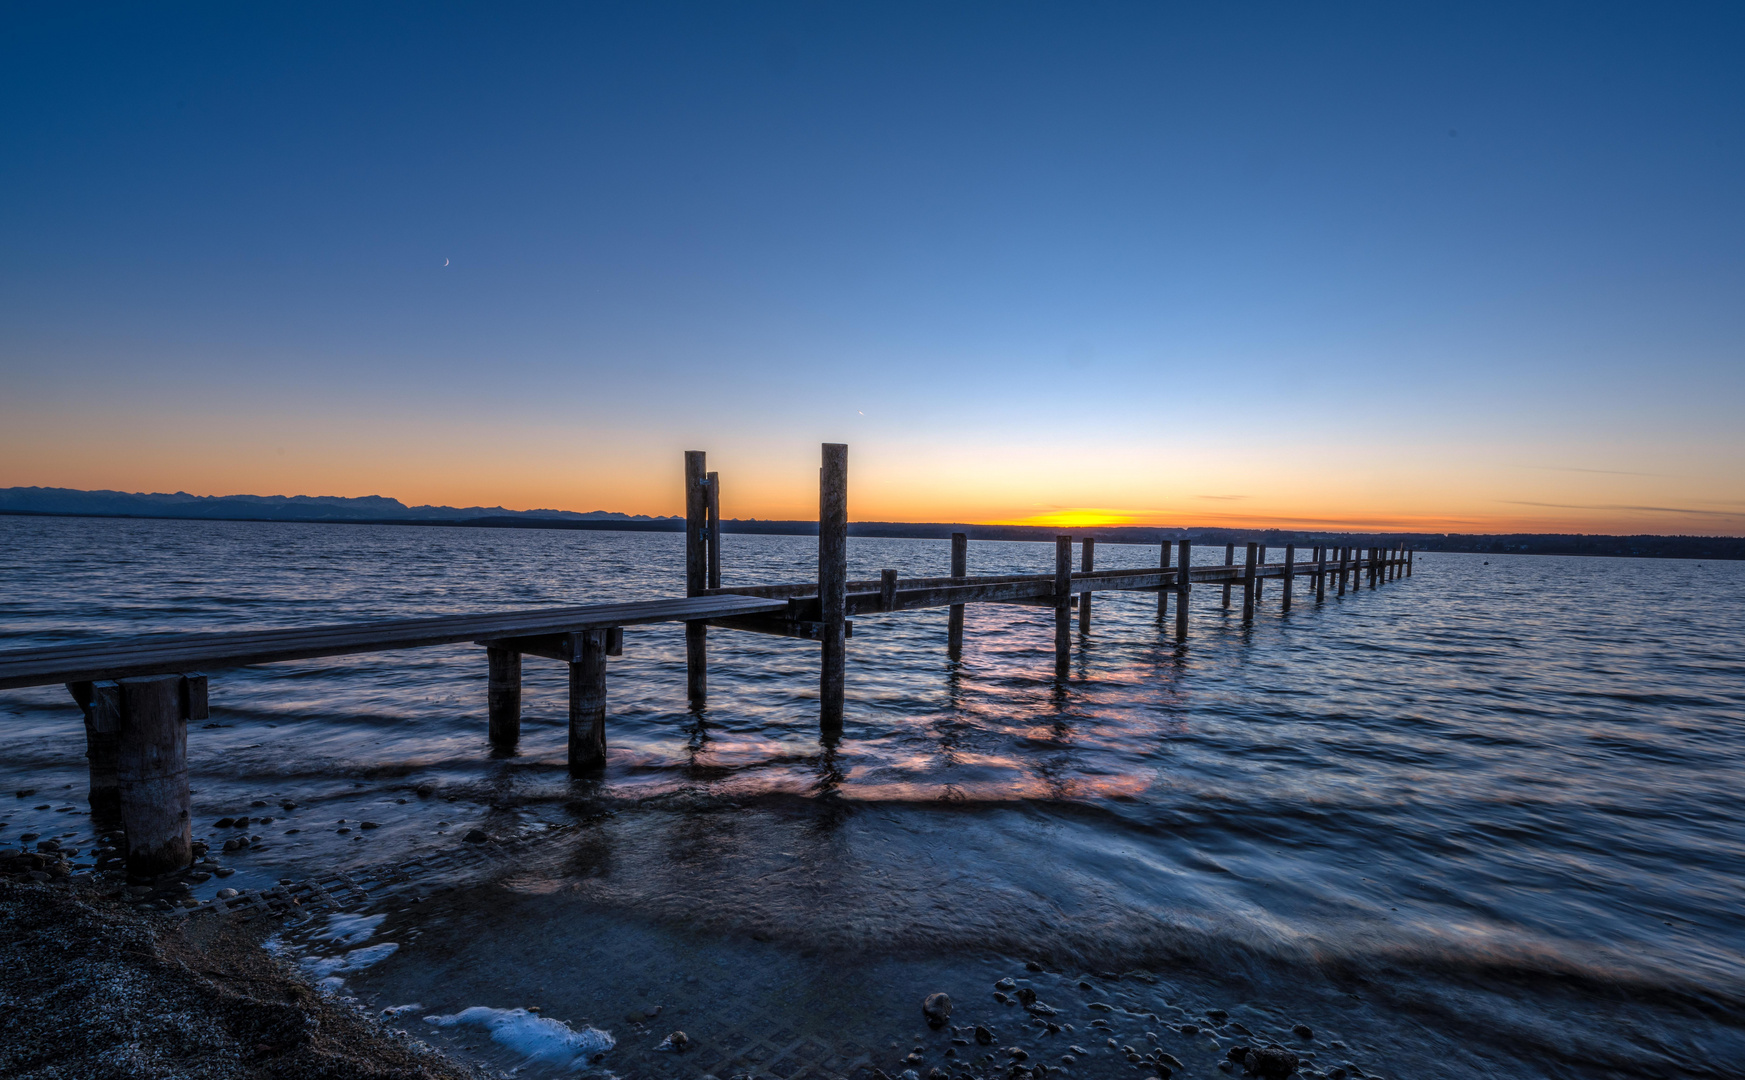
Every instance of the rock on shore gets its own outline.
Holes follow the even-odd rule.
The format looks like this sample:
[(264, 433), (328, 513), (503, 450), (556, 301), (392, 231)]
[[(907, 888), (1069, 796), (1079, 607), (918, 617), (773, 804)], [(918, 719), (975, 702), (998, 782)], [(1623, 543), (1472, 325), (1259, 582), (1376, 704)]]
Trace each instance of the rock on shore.
[(20, 1080), (238, 1080), (271, 1077), (294, 1080), (476, 1080), (479, 1074), (315, 991), (294, 970), (261, 949), (256, 938), (267, 932), (213, 918), (178, 923), (135, 912), (98, 889), (0, 881), (0, 1074)]

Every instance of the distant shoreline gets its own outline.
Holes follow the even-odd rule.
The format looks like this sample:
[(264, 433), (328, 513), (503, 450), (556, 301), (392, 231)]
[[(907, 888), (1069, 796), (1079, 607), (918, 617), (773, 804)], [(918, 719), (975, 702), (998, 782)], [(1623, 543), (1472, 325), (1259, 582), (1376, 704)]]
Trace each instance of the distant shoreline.
[[(949, 523), (851, 522), (850, 536), (907, 539), (948, 539), (953, 532), (965, 532), (970, 539), (989, 541), (1046, 541), (1066, 532), (1105, 543), (1150, 545), (1185, 539), (1210, 545), (1256, 541), (1280, 550), (1288, 543), (1301, 549), (1316, 544), (1371, 546), (1404, 542), (1419, 551), (1489, 554), (1528, 554), (1745, 561), (1745, 538), (1663, 535), (1394, 533), (1204, 527), (1111, 526), (1067, 529), (1053, 526), (991, 525)], [(684, 525), (679, 518), (567, 520), (492, 516), (450, 519), (396, 519), (81, 513), (0, 509), (0, 516), (142, 520), (265, 522), (282, 524), (403, 526), (645, 532), (682, 532)], [(816, 521), (722, 519), (723, 534), (816, 536)]]

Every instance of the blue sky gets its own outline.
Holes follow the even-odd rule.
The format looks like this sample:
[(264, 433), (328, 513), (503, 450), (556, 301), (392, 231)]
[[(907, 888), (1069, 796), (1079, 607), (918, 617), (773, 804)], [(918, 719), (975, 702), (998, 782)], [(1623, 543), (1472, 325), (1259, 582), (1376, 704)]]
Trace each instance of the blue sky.
[(0, 484), (394, 496), (410, 501), (673, 512), (682, 449), (704, 448), (742, 496), (730, 516), (810, 516), (818, 441), (852, 444), (856, 518), (1028, 520), (1071, 510), (1151, 522), (1341, 520), (1371, 526), (1737, 533), (1745, 529), (1745, 215), (1745, 9), (1721, 5), (641, 5), (9, 6), (0, 23)]

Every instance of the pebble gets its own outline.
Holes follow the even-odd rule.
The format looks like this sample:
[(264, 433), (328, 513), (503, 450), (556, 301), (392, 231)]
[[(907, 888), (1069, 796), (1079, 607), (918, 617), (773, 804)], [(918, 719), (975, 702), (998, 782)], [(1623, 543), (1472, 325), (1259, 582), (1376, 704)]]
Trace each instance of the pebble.
[(238, 890), (233, 888), (224, 888), (217, 891), (216, 896), (219, 899), (228, 899), (233, 898), (239, 895)]
[(999, 990), (1008, 991), (1016, 988), (1016, 984), (1015, 979), (1009, 978), (1003, 978), (994, 984), (994, 989)]
[(248, 826), (251, 819), (247, 816), (241, 816), (234, 819), (232, 823), (234, 827), (240, 828), (244, 828)]
[(991, 1045), (994, 1041), (994, 1034), (986, 1027), (982, 1025), (976, 1025), (974, 1032), (975, 1041), (981, 1045)]
[(364, 821), (360, 823), (360, 829), (375, 829), (381, 827), (379, 823), (370, 821)]
[(28, 842), (33, 841), (39, 838), (40, 834), (32, 832), (21, 834), (18, 838), (20, 842)]
[(1296, 1053), (1278, 1048), (1250, 1049), (1243, 1060), (1246, 1071), (1265, 1080), (1286, 1080), (1290, 1075), (1298, 1070), (1300, 1059)]
[(922, 1004), (923, 1013), (929, 1026), (934, 1029), (940, 1029), (946, 1025), (952, 1012), (952, 1002), (948, 995), (942, 992), (927, 995)]
[(1314, 1037), (1314, 1030), (1308, 1025), (1299, 1023), (1293, 1026), (1292, 1032), (1300, 1038), (1311, 1041)]
[(682, 1053), (690, 1044), (690, 1038), (682, 1031), (674, 1031), (667, 1036), (656, 1049)]
[(483, 843), (489, 841), (490, 837), (483, 830), (475, 828), (467, 832), (463, 838), (464, 842), (475, 843)]
[(1210, 1020), (1216, 1024), (1221, 1024), (1228, 1019), (1228, 1013), (1222, 1010), (1214, 1009), (1206, 1011), (1206, 1015)]
[(1036, 972), (1040, 972), (1044, 970), (1043, 965), (1035, 961), (1027, 961), (1025, 966), (1027, 971)]
[(225, 878), (235, 873), (235, 868), (223, 867), (213, 871), (216, 877)]
[(1182, 1035), (1193, 1036), (1199, 1034), (1200, 1028), (1194, 1024), (1182, 1024), (1179, 1029)]

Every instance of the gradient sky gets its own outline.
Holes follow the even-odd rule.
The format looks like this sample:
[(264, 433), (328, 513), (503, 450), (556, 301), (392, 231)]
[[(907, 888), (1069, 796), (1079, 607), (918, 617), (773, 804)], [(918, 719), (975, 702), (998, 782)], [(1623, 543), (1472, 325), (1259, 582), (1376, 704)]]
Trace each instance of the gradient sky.
[(1115, 519), (1172, 524), (1264, 523), (1468, 531), (1745, 532), (1745, 6), (1689, 4), (881, 4), (2, 6), (0, 30), (0, 484), (228, 494), (390, 495), (408, 502), (680, 513), (683, 449), (709, 450), (728, 516), (815, 518), (818, 442), (850, 443), (852, 518), (973, 521)]

